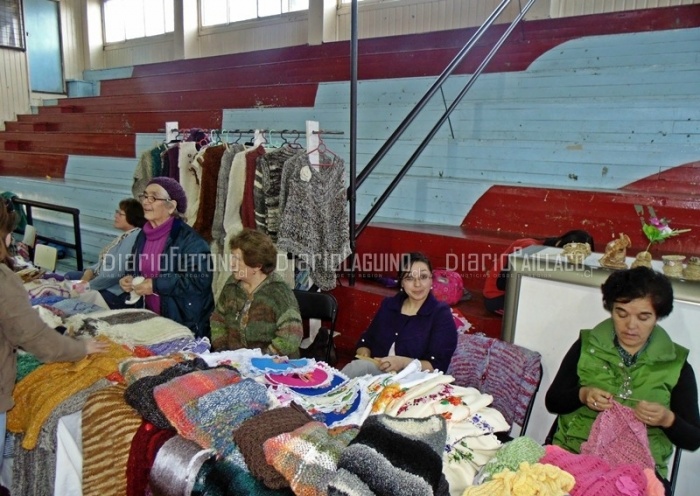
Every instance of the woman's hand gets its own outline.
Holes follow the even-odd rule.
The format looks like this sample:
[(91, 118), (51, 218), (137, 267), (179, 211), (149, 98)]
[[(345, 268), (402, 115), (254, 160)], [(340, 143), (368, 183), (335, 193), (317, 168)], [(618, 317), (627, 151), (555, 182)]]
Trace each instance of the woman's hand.
[(99, 353), (103, 353), (108, 351), (109, 347), (108, 343), (103, 341), (99, 341), (94, 339), (85, 339), (86, 354), (89, 355)]
[(133, 276), (131, 275), (126, 275), (119, 280), (119, 283), (120, 287), (124, 292), (129, 293), (133, 290)]
[(378, 358), (379, 362), (379, 369), (383, 372), (397, 372), (404, 369), (407, 365), (414, 360), (408, 357), (398, 356), (389, 356), (382, 358)]
[(593, 410), (599, 412), (606, 410), (612, 407), (612, 394), (599, 388), (585, 386), (580, 388), (579, 393), (580, 402)]
[(150, 295), (154, 293), (153, 288), (153, 281), (151, 278), (147, 278), (142, 282), (131, 287), (133, 291), (140, 296)]
[(652, 402), (640, 401), (634, 409), (635, 417), (642, 422), (649, 426), (654, 426), (667, 428), (671, 426), (675, 420), (675, 414), (671, 411), (660, 404)]

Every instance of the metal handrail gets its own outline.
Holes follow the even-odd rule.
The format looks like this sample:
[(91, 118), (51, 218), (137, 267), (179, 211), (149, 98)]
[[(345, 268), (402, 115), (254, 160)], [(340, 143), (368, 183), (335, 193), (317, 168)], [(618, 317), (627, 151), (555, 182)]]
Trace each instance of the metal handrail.
[[(507, 38), (530, 9), (536, 0), (529, 0), (499, 39), (469, 79), (463, 89), (424, 139), (381, 196), (377, 199), (372, 207), (365, 216), (361, 222), (354, 227), (354, 239), (356, 239), (367, 226), (407, 172), (430, 142), (440, 128), (446, 121), (490, 61), (503, 44)], [(351, 230), (354, 223), (351, 221)]]
[(467, 43), (458, 53), (443, 71), (415, 106), (404, 119), (393, 133), (375, 154), (369, 162), (356, 178), (356, 186), (359, 187), (398, 140), (408, 127), (412, 123), (428, 102), (441, 87), (444, 82), (454, 71), (476, 44), (486, 31), (500, 15), (512, 0), (503, 0), (471, 37)]
[(32, 224), (33, 217), (32, 214), (32, 208), (42, 209), (70, 214), (72, 216), (74, 237), (74, 244), (63, 240), (41, 235), (37, 235), (37, 239), (53, 243), (76, 250), (76, 258), (77, 270), (83, 271), (83, 257), (79, 215), (80, 215), (80, 210), (76, 208), (66, 207), (32, 200), (22, 199), (18, 197), (13, 197), (12, 202), (18, 205), (24, 205), (26, 209), (27, 224)]

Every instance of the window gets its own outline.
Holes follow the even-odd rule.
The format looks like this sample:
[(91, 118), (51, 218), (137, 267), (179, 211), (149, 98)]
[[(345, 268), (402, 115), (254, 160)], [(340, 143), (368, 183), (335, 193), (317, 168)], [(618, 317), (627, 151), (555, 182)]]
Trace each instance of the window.
[(19, 0), (0, 0), (0, 46), (14, 48), (24, 49), (24, 40), (20, 4)]
[(174, 30), (174, 11), (173, 0), (103, 0), (104, 37), (106, 43), (119, 42), (131, 39), (160, 35)]
[(308, 10), (308, 0), (201, 0), (201, 26), (208, 26), (219, 25), (254, 19), (279, 15), (290, 12)]

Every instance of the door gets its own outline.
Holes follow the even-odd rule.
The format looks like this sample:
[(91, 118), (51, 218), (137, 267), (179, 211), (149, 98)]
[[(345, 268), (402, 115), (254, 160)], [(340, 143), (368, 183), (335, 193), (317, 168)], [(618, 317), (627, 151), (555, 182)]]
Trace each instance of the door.
[(24, 0), (24, 11), (27, 53), (29, 71), (30, 89), (34, 92), (57, 93), (64, 93), (63, 69), (61, 43), (59, 2), (49, 0)]

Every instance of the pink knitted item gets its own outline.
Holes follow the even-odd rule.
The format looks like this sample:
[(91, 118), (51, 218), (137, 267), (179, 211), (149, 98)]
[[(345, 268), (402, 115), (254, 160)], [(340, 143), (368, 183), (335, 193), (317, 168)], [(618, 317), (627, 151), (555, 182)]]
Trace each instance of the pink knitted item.
[(597, 455), (614, 467), (624, 464), (632, 464), (639, 465), (643, 468), (655, 468), (655, 462), (651, 454), (648, 441), (646, 426), (635, 417), (634, 410), (617, 402), (613, 401), (613, 407), (599, 414), (593, 424), (588, 440), (581, 445), (581, 454)]
[(554, 445), (545, 446), (546, 453), (539, 463), (554, 465), (571, 474), (576, 480), (576, 485), (570, 492), (571, 496), (644, 496), (648, 482), (640, 466), (632, 465), (620, 465), (612, 469), (603, 459), (593, 455), (574, 454)]

